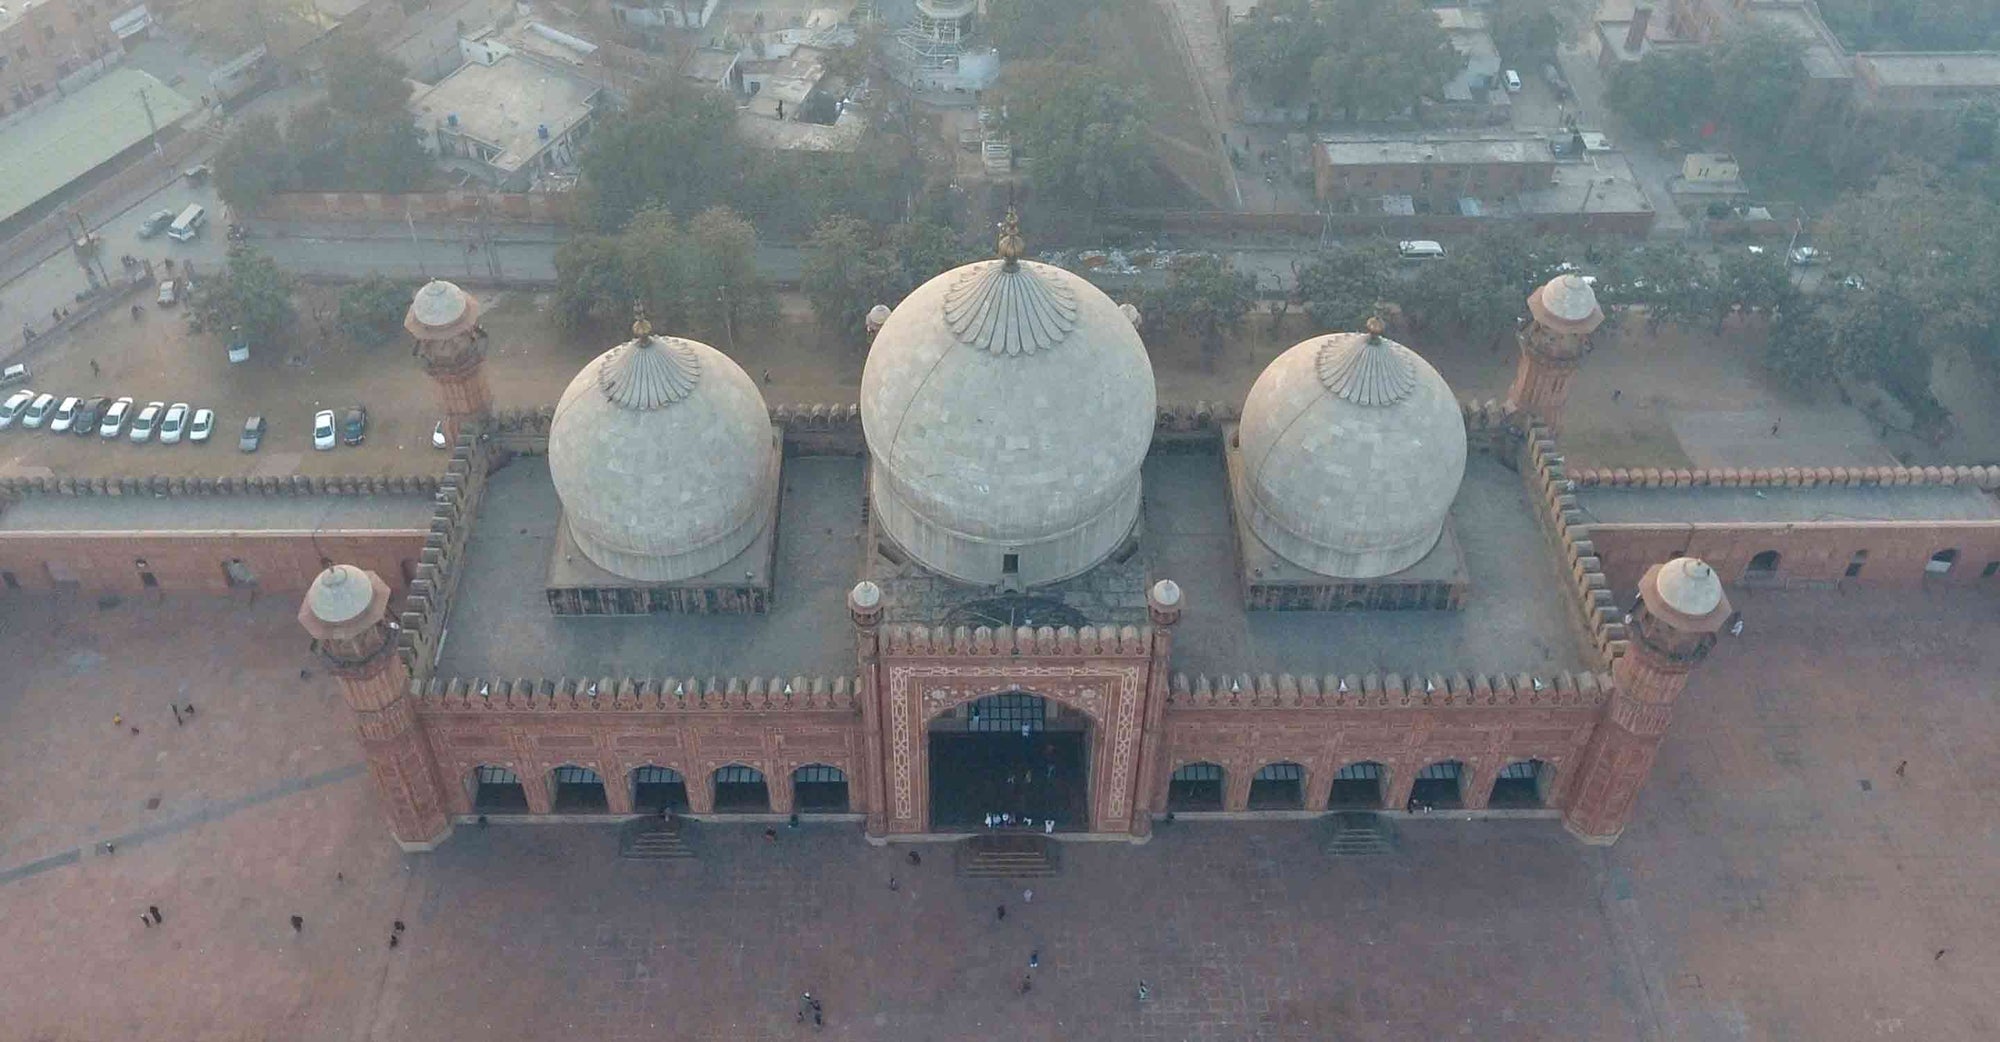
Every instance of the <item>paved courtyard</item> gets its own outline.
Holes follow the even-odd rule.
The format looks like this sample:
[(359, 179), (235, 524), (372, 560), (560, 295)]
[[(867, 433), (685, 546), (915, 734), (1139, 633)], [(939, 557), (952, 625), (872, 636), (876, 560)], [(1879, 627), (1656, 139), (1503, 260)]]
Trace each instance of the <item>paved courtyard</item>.
[[(150, 1040), (764, 1039), (810, 1035), (793, 1017), (800, 990), (823, 996), (831, 1039), (1727, 1039), (1993, 1038), (1999, 1030), (2000, 814), (1981, 794), (2000, 763), (1991, 594), (1943, 590), (1881, 599), (1854, 592), (1739, 592), (1749, 631), (1719, 648), (1685, 702), (1633, 827), (1610, 851), (1576, 845), (1551, 821), (1404, 820), (1391, 855), (1331, 858), (1320, 822), (1167, 824), (1149, 846), (1069, 844), (1061, 876), (1035, 882), (1032, 903), (1013, 885), (954, 877), (949, 850), (869, 848), (849, 825), (809, 826), (767, 842), (755, 826), (695, 825), (695, 862), (620, 861), (609, 826), (463, 827), (437, 854), (403, 856), (388, 842), (334, 683), (310, 663), (289, 601), (0, 599), (0, 973), (0, 1035), (39, 1042)], [(198, 715), (177, 728), (168, 701), (195, 702)], [(143, 928), (138, 914), (152, 903), (166, 922)], [(409, 924), (400, 948), (386, 945), (395, 919)], [(1038, 948), (1031, 993), (1017, 993)]]

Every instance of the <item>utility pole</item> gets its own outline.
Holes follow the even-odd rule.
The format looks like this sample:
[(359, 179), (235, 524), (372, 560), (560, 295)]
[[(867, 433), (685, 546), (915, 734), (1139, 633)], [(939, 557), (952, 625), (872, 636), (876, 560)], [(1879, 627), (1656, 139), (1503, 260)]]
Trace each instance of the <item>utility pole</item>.
[(417, 261), (421, 277), (428, 281), (428, 276), (423, 257), (423, 253), (418, 241), (414, 226), (413, 219), (409, 210), (406, 205), (405, 216), (413, 251)]
[(149, 125), (149, 139), (156, 156), (163, 157), (163, 150), (158, 139), (158, 127), (145, 89), (141, 88), (136, 92), (147, 116)]

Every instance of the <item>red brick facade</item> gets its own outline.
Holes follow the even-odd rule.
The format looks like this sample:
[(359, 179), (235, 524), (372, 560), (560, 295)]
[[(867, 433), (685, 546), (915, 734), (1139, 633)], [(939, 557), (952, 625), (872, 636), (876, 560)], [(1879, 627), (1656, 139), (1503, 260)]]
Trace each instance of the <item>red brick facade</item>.
[[(138, 593), (150, 590), (222, 593), (252, 585), (260, 591), (293, 593), (305, 590), (329, 561), (352, 563), (383, 576), (400, 595), (419, 558), (425, 539), (424, 530), (408, 529), (365, 533), (253, 532), (204, 533), (142, 532), (112, 534), (0, 533), (0, 585), (25, 590), (54, 591), (69, 583), (82, 590)], [(238, 562), (233, 581), (229, 564)]]

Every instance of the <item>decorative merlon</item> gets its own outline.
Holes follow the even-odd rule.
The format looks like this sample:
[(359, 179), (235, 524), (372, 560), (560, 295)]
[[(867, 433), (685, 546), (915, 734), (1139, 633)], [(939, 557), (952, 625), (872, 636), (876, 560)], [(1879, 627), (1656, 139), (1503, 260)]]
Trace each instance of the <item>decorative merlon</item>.
[(1106, 626), (1019, 628), (899, 626), (884, 627), (882, 639), (889, 654), (966, 657), (977, 656), (1006, 657), (1021, 655), (1101, 656), (1143, 656), (1149, 653), (1152, 627), (1126, 626), (1118, 628)]
[(420, 714), (514, 712), (539, 713), (562, 712), (752, 712), (855, 711), (859, 679), (847, 676), (829, 677), (682, 677), (490, 679), (454, 677), (413, 684), (416, 709)]
[(1546, 676), (1431, 673), (1425, 676), (1375, 673), (1338, 675), (1246, 674), (1214, 677), (1175, 673), (1170, 689), (1170, 705), (1176, 709), (1374, 709), (1458, 707), (1469, 708), (1588, 708), (1603, 705), (1614, 685), (1610, 674), (1560, 672)]

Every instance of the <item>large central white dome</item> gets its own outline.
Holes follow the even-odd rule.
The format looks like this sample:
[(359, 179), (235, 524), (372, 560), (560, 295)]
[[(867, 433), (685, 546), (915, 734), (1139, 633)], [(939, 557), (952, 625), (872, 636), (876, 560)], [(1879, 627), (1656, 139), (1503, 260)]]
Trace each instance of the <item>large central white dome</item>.
[(874, 339), (862, 378), (861, 415), (873, 463), (870, 492), (875, 519), (894, 542), (933, 571), (970, 583), (1036, 585), (1078, 575), (1106, 557), (1133, 531), (1140, 505), (1140, 471), (1155, 429), (1155, 385), (1146, 350), (1131, 321), (1107, 295), (1073, 273), (1018, 258), (1019, 239), (1002, 239), (1003, 259), (978, 262), (939, 275), (911, 293), (891, 314)]

